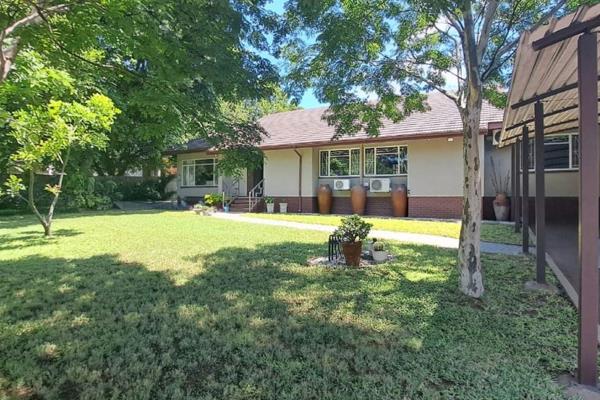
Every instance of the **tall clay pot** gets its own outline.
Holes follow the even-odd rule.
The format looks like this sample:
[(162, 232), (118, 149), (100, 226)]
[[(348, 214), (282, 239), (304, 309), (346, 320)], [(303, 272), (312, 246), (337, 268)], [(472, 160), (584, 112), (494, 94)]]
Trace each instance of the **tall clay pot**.
[(498, 193), (493, 203), (493, 207), (496, 219), (496, 220), (501, 221), (506, 221), (509, 219), (510, 211), (510, 204), (508, 199), (505, 193)]
[(322, 214), (330, 214), (332, 205), (332, 190), (328, 184), (323, 184), (319, 186), (318, 193), (318, 202), (319, 212)]
[(391, 194), (392, 208), (394, 217), (408, 217), (408, 205), (407, 190), (406, 185), (402, 184), (392, 190)]
[(353, 214), (364, 215), (366, 206), (367, 196), (366, 189), (361, 185), (355, 185), (351, 190), (351, 203)]

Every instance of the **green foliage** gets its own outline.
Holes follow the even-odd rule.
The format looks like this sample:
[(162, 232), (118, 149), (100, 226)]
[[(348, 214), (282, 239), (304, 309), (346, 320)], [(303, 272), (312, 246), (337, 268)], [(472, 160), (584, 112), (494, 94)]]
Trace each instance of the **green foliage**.
[(218, 193), (209, 193), (205, 195), (204, 196), (204, 203), (206, 206), (213, 207), (219, 207), (223, 205), (223, 195)]
[(334, 231), (334, 235), (339, 236), (343, 242), (350, 243), (364, 240), (368, 235), (373, 225), (374, 224), (369, 223), (364, 220), (358, 215), (354, 214), (354, 215), (341, 219), (341, 223), (338, 228)]
[(26, 187), (25, 186), (22, 179), (14, 175), (10, 175), (4, 184), (4, 191), (0, 190), (0, 196), (4, 193), (12, 198), (18, 197), (21, 191), (24, 191)]
[(108, 97), (98, 94), (94, 94), (83, 103), (75, 101), (69, 102), (58, 100), (52, 100), (44, 107), (31, 106), (14, 112), (10, 124), (10, 134), (15, 140), (19, 146), (12, 158), (20, 167), (26, 170), (33, 170), (46, 166), (59, 164), (65, 165), (68, 157), (65, 153), (73, 147), (103, 149), (108, 139), (105, 132), (109, 129), (119, 111)]
[(376, 251), (383, 251), (385, 250), (385, 246), (383, 242), (379, 241), (377, 241), (373, 243), (373, 250)]
[(274, 198), (269, 196), (265, 196), (264, 198), (264, 202), (267, 204), (274, 204), (275, 199)]
[(158, 178), (142, 179), (144, 180), (123, 178), (117, 180), (117, 190), (121, 195), (121, 199), (127, 201), (154, 201), (165, 200), (171, 197), (174, 193), (165, 191), (167, 184), (174, 179), (174, 176), (163, 176)]
[(0, 217), (0, 302), (6, 310), (0, 314), (0, 397), (60, 399), (206, 398), (219, 399), (329, 399), (333, 400), (384, 399), (564, 399), (564, 393), (554, 378), (577, 369), (577, 311), (565, 297), (523, 291), (523, 283), (534, 275), (534, 262), (528, 257), (484, 256), (488, 283), (483, 301), (468, 300), (456, 290), (457, 273), (455, 251), (388, 242), (394, 260), (382, 265), (356, 270), (336, 270), (306, 265), (307, 258), (326, 254), (326, 233), (238, 223), (177, 212), (107, 213), (65, 216), (57, 220), (55, 239), (32, 238), (33, 217)]
[[(505, 1), (492, 2), (471, 0), (460, 2), (409, 0), (367, 0), (342, 2), (331, 1), (321, 2), (291, 1), (286, 3), (286, 21), (277, 38), (281, 54), (288, 62), (288, 79), (296, 95), (313, 86), (318, 99), (331, 104), (328, 121), (336, 126), (336, 136), (353, 135), (363, 130), (370, 135), (377, 136), (385, 117), (397, 122), (411, 113), (425, 110), (423, 92), (438, 90), (449, 95), (460, 108), (467, 108), (466, 95), (477, 94), (477, 98), (482, 94), (496, 106), (505, 107), (505, 97), (500, 89), (506, 89), (510, 81), (513, 55), (520, 35), (523, 31), (547, 20), (551, 14), (560, 16), (582, 2), (574, 1), (567, 5), (550, 0), (530, 1)], [(476, 41), (468, 46), (478, 47), (478, 53), (471, 63), (463, 52), (466, 39)], [(484, 20), (490, 14), (489, 25)]]

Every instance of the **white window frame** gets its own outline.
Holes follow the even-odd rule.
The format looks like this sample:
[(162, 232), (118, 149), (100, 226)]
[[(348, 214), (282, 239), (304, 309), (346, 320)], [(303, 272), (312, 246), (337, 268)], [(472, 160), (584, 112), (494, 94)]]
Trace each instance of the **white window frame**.
[[(403, 177), (408, 176), (408, 168), (409, 170), (408, 159), (409, 149), (407, 145), (381, 145), (377, 146), (365, 146), (363, 149), (363, 171), (365, 171), (364, 176), (371, 177), (393, 177), (398, 176)], [(389, 148), (391, 147), (396, 147), (398, 155), (398, 158), (400, 158), (400, 148), (404, 148), (406, 151), (407, 169), (406, 173), (392, 174), (377, 174), (376, 162), (377, 150), (379, 148)], [(367, 149), (374, 149), (375, 152), (374, 157), (375, 157), (374, 164), (374, 168), (375, 174), (366, 174), (366, 153)]]
[[(181, 188), (204, 187), (218, 187), (217, 159), (214, 157), (210, 158), (206, 158), (190, 159), (182, 160), (181, 177)], [(212, 161), (213, 165), (213, 184), (201, 185), (186, 185), (185, 182), (186, 171), (186, 167), (192, 167), (193, 175), (194, 176), (193, 180), (195, 184), (195, 168), (197, 161)], [(192, 163), (187, 165), (186, 163)]]
[[(544, 168), (544, 171), (551, 172), (563, 172), (578, 171), (580, 166), (573, 166), (573, 136), (579, 136), (579, 132), (568, 132), (564, 133), (556, 133), (545, 135), (545, 137), (562, 136), (568, 136), (569, 154), (569, 168)], [(529, 142), (533, 149), (533, 154), (530, 154), (532, 164), (532, 168), (529, 168), (529, 172), (535, 172), (535, 138), (529, 138)], [(523, 171), (523, 156), (520, 157), (521, 165), (520, 170)], [(544, 150), (546, 145), (544, 144)]]
[[(359, 147), (354, 147), (350, 148), (338, 148), (322, 150), (319, 150), (319, 157), (318, 161), (319, 175), (320, 178), (337, 178), (356, 177), (360, 177), (361, 161), (361, 152)], [(349, 170), (351, 170), (352, 164), (352, 150), (358, 150), (358, 159), (359, 172), (358, 174), (340, 175), (331, 175), (330, 164), (330, 153), (333, 151), (347, 151), (349, 160)], [(327, 171), (328, 175), (321, 175), (321, 153), (327, 153)]]

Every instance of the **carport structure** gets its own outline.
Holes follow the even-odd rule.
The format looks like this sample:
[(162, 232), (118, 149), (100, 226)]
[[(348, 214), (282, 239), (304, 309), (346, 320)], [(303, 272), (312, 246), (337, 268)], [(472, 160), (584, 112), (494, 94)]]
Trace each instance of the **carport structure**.
[[(598, 270), (599, 209), (600, 179), (598, 112), (598, 44), (596, 31), (600, 25), (600, 4), (592, 7), (583, 7), (573, 13), (534, 30), (522, 33), (516, 55), (512, 83), (505, 112), (500, 142), (501, 146), (512, 146), (513, 162), (513, 208), (519, 210), (514, 214), (517, 230), (522, 220), (523, 250), (528, 251), (530, 225), (535, 230), (536, 244), (536, 281), (544, 285), (547, 252), (552, 253), (553, 246), (561, 255), (557, 262), (559, 270), (577, 272), (576, 296), (579, 318), (578, 381), (583, 384), (597, 386), (598, 303), (599, 299)], [(577, 230), (572, 230), (578, 238), (570, 242), (560, 237), (561, 223), (546, 227), (545, 170), (546, 163), (544, 145), (548, 134), (578, 131), (578, 153), (569, 156), (578, 158), (579, 172), (579, 193)], [(529, 167), (532, 148), (535, 160), (535, 218), (530, 221), (529, 192)]]

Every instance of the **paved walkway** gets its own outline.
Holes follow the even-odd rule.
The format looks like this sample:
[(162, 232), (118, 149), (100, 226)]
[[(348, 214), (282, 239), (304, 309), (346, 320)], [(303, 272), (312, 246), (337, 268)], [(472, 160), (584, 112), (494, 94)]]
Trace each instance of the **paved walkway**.
[[(442, 248), (457, 249), (459, 243), (458, 239), (440, 236), (414, 233), (379, 230), (371, 230), (371, 236), (383, 239), (392, 240), (408, 243), (428, 245)], [(243, 222), (284, 227), (298, 229), (319, 231), (331, 233), (335, 230), (335, 226), (304, 223), (248, 217), (242, 214), (228, 213), (216, 213), (212, 216), (218, 218)], [(481, 252), (511, 255), (517, 255), (521, 254), (521, 246), (486, 242), (481, 242)]]

